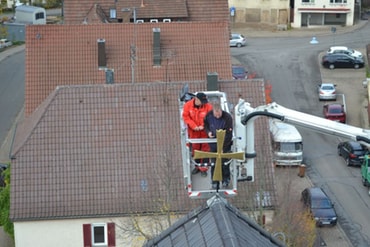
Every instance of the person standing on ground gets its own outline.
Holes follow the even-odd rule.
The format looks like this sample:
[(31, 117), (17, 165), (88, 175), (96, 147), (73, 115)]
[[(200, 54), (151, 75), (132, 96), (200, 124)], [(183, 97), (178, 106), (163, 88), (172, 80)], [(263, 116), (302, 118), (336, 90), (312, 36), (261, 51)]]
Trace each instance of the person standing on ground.
[[(197, 138), (206, 138), (208, 137), (204, 129), (204, 119), (207, 113), (212, 110), (212, 106), (208, 101), (206, 94), (199, 92), (194, 98), (185, 103), (183, 110), (182, 116), (184, 121), (187, 125), (188, 129), (188, 135), (190, 139)], [(209, 147), (208, 143), (192, 143), (190, 149), (191, 147), (192, 157), (194, 154), (194, 150), (209, 151)], [(193, 169), (192, 174), (196, 174), (201, 171), (202, 176), (207, 176), (207, 172), (208, 168), (206, 164), (205, 166), (198, 165)], [(194, 161), (199, 164), (202, 162), (202, 161), (199, 159)]]
[[(216, 138), (216, 130), (225, 130), (226, 132), (223, 147), (223, 153), (231, 152), (233, 131), (233, 120), (231, 115), (227, 112), (222, 110), (221, 105), (217, 102), (211, 104), (213, 108), (206, 116), (204, 122), (204, 126), (207, 134), (209, 138)], [(230, 171), (228, 159), (222, 159), (222, 184), (224, 188), (228, 187), (230, 182)], [(217, 152), (217, 143), (210, 143), (210, 152)], [(212, 180), (212, 188), (217, 190), (218, 183), (220, 182)], [(215, 167), (214, 164), (211, 168), (211, 175), (213, 179), (213, 176)]]

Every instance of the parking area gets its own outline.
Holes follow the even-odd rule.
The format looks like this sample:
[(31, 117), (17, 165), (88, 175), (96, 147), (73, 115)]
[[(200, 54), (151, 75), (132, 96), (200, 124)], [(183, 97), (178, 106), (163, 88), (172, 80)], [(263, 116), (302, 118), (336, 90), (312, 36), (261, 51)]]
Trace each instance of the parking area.
[[(369, 128), (367, 117), (367, 109), (368, 103), (367, 89), (364, 88), (362, 83), (366, 78), (366, 68), (356, 69), (334, 69), (332, 70), (324, 68), (320, 65), (320, 70), (321, 74), (322, 82), (330, 82), (336, 84), (337, 94), (343, 94), (344, 96), (347, 112), (347, 124), (358, 127), (363, 128)], [(321, 61), (321, 57), (327, 52), (325, 51), (319, 55), (319, 64)], [(362, 54), (366, 54), (365, 49), (361, 49)]]

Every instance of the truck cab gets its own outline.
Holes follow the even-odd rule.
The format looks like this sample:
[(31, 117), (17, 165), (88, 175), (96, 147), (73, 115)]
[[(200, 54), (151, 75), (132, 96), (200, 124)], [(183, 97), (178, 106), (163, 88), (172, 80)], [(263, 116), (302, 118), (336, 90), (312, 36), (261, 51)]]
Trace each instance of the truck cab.
[(369, 188), (369, 190), (368, 192), (370, 196), (370, 171), (369, 164), (370, 154), (368, 154), (364, 156), (364, 158), (363, 162), (361, 166), (361, 173), (362, 181), (363, 185)]
[(302, 137), (296, 128), (292, 125), (284, 123), (279, 120), (275, 119), (269, 119), (269, 127), (271, 135), (273, 154), (274, 152), (273, 160), (275, 165), (279, 166), (282, 165), (289, 165), (287, 166), (299, 165), (303, 162), (303, 150)]

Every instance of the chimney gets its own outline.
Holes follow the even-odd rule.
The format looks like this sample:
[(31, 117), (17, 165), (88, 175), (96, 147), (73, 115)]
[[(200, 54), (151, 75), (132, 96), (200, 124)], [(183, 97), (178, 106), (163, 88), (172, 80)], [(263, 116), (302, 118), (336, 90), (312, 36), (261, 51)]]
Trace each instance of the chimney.
[(153, 65), (156, 66), (160, 66), (161, 64), (161, 57), (160, 40), (160, 28), (153, 28)]
[(107, 65), (106, 60), (105, 44), (105, 40), (103, 39), (99, 39), (97, 40), (98, 48), (98, 65), (99, 69), (105, 69)]
[(216, 72), (207, 72), (207, 91), (216, 91), (220, 90), (218, 88), (218, 73)]

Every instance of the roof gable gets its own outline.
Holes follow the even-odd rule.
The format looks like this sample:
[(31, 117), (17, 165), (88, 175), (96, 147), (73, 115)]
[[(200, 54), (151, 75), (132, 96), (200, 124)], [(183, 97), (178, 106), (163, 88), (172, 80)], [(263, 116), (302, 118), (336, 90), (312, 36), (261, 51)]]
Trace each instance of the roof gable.
[(239, 247), (252, 246), (262, 246), (266, 247), (271, 246), (279, 246), (283, 247), (284, 245), (274, 238), (265, 230), (247, 217), (240, 211), (225, 200), (217, 195), (208, 200), (207, 205), (206, 204), (194, 210), (187, 215), (176, 222), (158, 236), (149, 241), (144, 245), (145, 247), (154, 246), (206, 246), (216, 246)]

